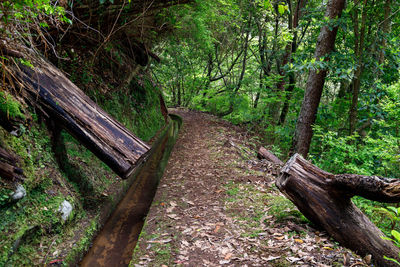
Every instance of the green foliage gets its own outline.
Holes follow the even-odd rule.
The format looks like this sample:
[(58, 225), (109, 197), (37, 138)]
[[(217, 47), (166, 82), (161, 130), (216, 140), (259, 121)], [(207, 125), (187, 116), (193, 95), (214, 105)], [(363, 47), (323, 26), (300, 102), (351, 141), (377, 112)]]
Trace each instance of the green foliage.
[(21, 112), (21, 107), (20, 103), (13, 98), (13, 96), (6, 92), (0, 92), (0, 111), (8, 117), (25, 119), (25, 115)]
[[(400, 208), (396, 207), (389, 206), (380, 210), (384, 211), (387, 216), (395, 223), (399, 221), (400, 221)], [(391, 232), (390, 233), (391, 238), (387, 237), (382, 237), (383, 239), (391, 241), (395, 244), (394, 245), (400, 248), (400, 232), (392, 228)], [(390, 261), (396, 262), (398, 266), (400, 263), (398, 260), (384, 256), (384, 258)], [(400, 254), (399, 252), (399, 256), (400, 258)], [(388, 233), (387, 236), (389, 236)]]
[[(52, 0), (16, 0), (14, 1), (3, 1), (0, 5), (0, 9), (3, 16), (0, 18), (7, 24), (12, 23), (16, 21), (24, 26), (28, 26), (33, 23), (37, 22), (38, 19), (40, 19), (41, 15), (53, 16), (54, 18), (59, 19), (63, 22), (72, 23), (70, 19), (66, 17), (65, 11), (63, 7), (54, 4)], [(42, 24), (39, 26), (49, 26), (46, 24)], [(42, 21), (41, 23), (46, 23)]]
[[(354, 173), (368, 175), (376, 175), (396, 177), (400, 177), (400, 155), (399, 136), (400, 115), (397, 107), (400, 105), (400, 96), (399, 83), (385, 88), (385, 95), (379, 103), (374, 105), (376, 118), (371, 122), (372, 126), (370, 131), (361, 136), (357, 132), (351, 136), (345, 135), (341, 132), (336, 130), (330, 130), (329, 127), (334, 129), (341, 126), (341, 112), (335, 113), (335, 107), (330, 111), (324, 113), (322, 108), (319, 114), (321, 122), (324, 121), (323, 126), (317, 125), (314, 126), (314, 135), (310, 157), (314, 163), (323, 169), (335, 173)], [(338, 101), (336, 108), (342, 108)], [(371, 116), (367, 112), (366, 116)], [(368, 108), (372, 108), (371, 104)]]

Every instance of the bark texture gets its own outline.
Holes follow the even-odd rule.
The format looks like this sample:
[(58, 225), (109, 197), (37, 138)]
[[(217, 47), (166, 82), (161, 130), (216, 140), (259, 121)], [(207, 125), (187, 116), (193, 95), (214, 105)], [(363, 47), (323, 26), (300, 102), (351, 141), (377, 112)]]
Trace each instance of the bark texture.
[[(315, 122), (317, 111), (321, 97), (325, 80), (327, 73), (327, 69), (321, 69), (317, 70), (310, 70), (303, 101), (296, 127), (292, 150), (299, 153), (305, 157), (308, 153), (312, 137), (312, 124)], [(338, 28), (339, 27), (330, 27), (330, 25), (324, 25), (321, 29), (318, 39), (314, 56), (317, 61), (323, 60), (322, 58), (326, 57), (333, 50)], [(340, 17), (345, 4), (345, 0), (328, 0), (325, 16), (332, 20)]]
[(23, 177), (23, 170), (17, 166), (20, 161), (20, 159), (13, 153), (4, 149), (4, 148), (0, 147), (0, 177), (12, 181), (16, 179), (22, 179)]
[(23, 96), (30, 102), (54, 120), (58, 125), (63, 127), (75, 137), (120, 176), (124, 178), (130, 175), (137, 163), (144, 158), (149, 149), (148, 145), (131, 133), (122, 125), (104, 111), (75, 85), (59, 70), (49, 63), (39, 58), (34, 61), (35, 69), (20, 65), (18, 69), (14, 67), (14, 75), (22, 86)]
[(284, 164), (281, 160), (268, 150), (266, 148), (262, 147), (260, 147), (258, 151), (257, 156), (260, 159), (265, 159), (278, 165), (284, 165)]
[(398, 258), (399, 249), (390, 242), (381, 238), (384, 234), (352, 203), (351, 199), (354, 195), (358, 195), (373, 200), (385, 202), (398, 202), (400, 199), (400, 181), (374, 176), (371, 177), (351, 174), (335, 175), (324, 171), (302, 158), (299, 154), (294, 154), (281, 170), (281, 175), (276, 182), (277, 187), (292, 201), (307, 218), (317, 225), (323, 228), (342, 245), (351, 249), (361, 256), (372, 255), (373, 260), (377, 266), (396, 266), (396, 264), (383, 258), (385, 256), (393, 258)]

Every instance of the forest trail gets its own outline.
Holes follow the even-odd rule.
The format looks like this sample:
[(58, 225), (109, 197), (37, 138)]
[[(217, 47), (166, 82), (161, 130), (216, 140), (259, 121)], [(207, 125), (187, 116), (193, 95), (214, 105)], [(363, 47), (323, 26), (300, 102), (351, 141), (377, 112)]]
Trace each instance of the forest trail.
[(344, 266), (365, 265), (361, 259), (348, 250), (339, 246), (327, 237), (325, 233), (313, 229), (291, 203), (280, 194), (274, 183), (278, 168), (270, 163), (261, 161), (256, 158), (257, 139), (238, 127), (207, 114), (183, 110), (171, 110), (171, 113), (179, 115), (183, 118), (183, 125), (148, 215), (130, 266), (302, 266)]

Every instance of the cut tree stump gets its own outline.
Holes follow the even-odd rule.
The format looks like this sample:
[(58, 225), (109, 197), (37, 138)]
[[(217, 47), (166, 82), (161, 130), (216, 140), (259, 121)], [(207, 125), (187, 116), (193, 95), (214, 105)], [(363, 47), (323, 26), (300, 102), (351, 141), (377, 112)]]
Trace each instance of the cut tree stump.
[(284, 165), (284, 163), (277, 157), (271, 152), (265, 148), (264, 147), (260, 147), (258, 151), (257, 157), (260, 159), (265, 159), (278, 165)]
[(398, 266), (393, 262), (386, 260), (383, 256), (399, 259), (399, 249), (390, 242), (381, 238), (384, 234), (352, 203), (351, 197), (358, 195), (373, 200), (384, 202), (400, 202), (400, 180), (384, 178), (375, 176), (365, 176), (349, 174), (335, 175), (324, 171), (302, 158), (299, 154), (294, 154), (281, 170), (281, 174), (276, 183), (279, 190), (289, 198), (307, 218), (317, 225), (323, 228), (342, 245), (354, 251), (361, 256), (372, 255), (372, 260), (379, 266)]
[(121, 124), (104, 111), (64, 75), (60, 70), (41, 58), (37, 58), (32, 61), (34, 69), (20, 64), (18, 67), (13, 68), (13, 75), (21, 86), (23, 95), (30, 103), (40, 109), (45, 114), (53, 119), (58, 125), (62, 126), (122, 178), (127, 178), (133, 171), (136, 166), (147, 154), (149, 150), (149, 146), (134, 135)]

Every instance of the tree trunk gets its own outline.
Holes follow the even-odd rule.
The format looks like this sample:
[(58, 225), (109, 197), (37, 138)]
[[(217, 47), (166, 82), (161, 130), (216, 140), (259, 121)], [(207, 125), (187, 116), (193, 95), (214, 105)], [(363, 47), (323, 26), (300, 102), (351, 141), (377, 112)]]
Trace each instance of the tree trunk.
[(258, 51), (259, 53), (261, 65), (259, 81), (259, 89), (256, 95), (256, 98), (253, 107), (257, 108), (260, 99), (261, 93), (265, 91), (266, 87), (265, 82), (265, 78), (270, 75), (269, 74), (271, 70), (271, 66), (272, 62), (271, 57), (266, 53), (267, 43), (267, 37), (266, 30), (261, 26), (261, 22), (260, 21), (256, 19), (256, 22), (259, 33)]
[(289, 103), (291, 99), (292, 95), (292, 93), (294, 90), (296, 81), (295, 80), (295, 76), (293, 72), (290, 72), (289, 75), (289, 85), (287, 89), (286, 90), (286, 95), (284, 105), (283, 105), (279, 121), (279, 125), (283, 125), (285, 122), (289, 109)]
[(243, 79), (245, 74), (247, 63), (247, 58), (248, 48), (250, 37), (250, 33), (251, 29), (250, 28), (252, 19), (251, 15), (248, 20), (248, 21), (244, 43), (243, 52), (243, 59), (242, 63), (241, 72), (234, 90), (231, 96), (228, 110), (221, 112), (218, 113), (217, 116), (222, 117), (226, 116), (230, 114), (234, 111), (234, 100), (238, 92), (241, 87)]
[(87, 96), (60, 71), (52, 65), (40, 58), (30, 61), (35, 65), (34, 69), (21, 65), (17, 68), (13, 68), (14, 75), (22, 86), (22, 95), (33, 105), (42, 110), (44, 114), (50, 117), (74, 136), (122, 178), (127, 178), (133, 171), (139, 162), (146, 156), (149, 149), (148, 145), (132, 134), (122, 125), (103, 110)]
[[(310, 70), (303, 101), (296, 127), (292, 150), (296, 151), (305, 157), (308, 153), (312, 137), (312, 125), (315, 121), (318, 107), (320, 101), (327, 72), (327, 69), (322, 69), (320, 70)], [(321, 60), (322, 57), (326, 57), (333, 50), (338, 27), (329, 28), (329, 25), (324, 25), (321, 29), (318, 39), (314, 56), (317, 61)], [(345, 0), (329, 0), (327, 4), (327, 8), (325, 16), (332, 20), (340, 17), (345, 4)]]
[(342, 245), (354, 251), (361, 256), (372, 255), (372, 260), (379, 266), (396, 266), (395, 263), (384, 259), (383, 256), (398, 259), (399, 249), (390, 242), (381, 238), (384, 234), (352, 203), (351, 199), (354, 195), (358, 195), (373, 200), (384, 202), (396, 202), (400, 201), (400, 180), (383, 178), (375, 176), (371, 177), (351, 174), (335, 175), (322, 170), (302, 158), (299, 154), (295, 154), (286, 164), (281, 170), (281, 176), (277, 179), (276, 184), (280, 191), (288, 197), (299, 209), (307, 218), (317, 225), (323, 228), (336, 240)]
[(159, 96), (159, 98), (161, 113), (164, 118), (165, 123), (167, 124), (168, 122), (168, 110), (165, 103), (164, 98), (162, 93), (160, 91)]
[(355, 46), (355, 53), (358, 60), (357, 65), (352, 83), (352, 99), (350, 108), (349, 113), (349, 135), (353, 134), (355, 130), (357, 121), (357, 114), (358, 98), (361, 85), (361, 77), (363, 70), (363, 56), (365, 37), (366, 22), (367, 12), (367, 0), (364, 0), (363, 7), (361, 23), (360, 30), (358, 24), (358, 15), (355, 11), (353, 24), (354, 22)]
[[(280, 96), (281, 91), (278, 90), (278, 87), (273, 87), (271, 91), (272, 95), (272, 97), (276, 98), (277, 96), (278, 100), (274, 100), (268, 104), (268, 109), (269, 123), (272, 125), (276, 125), (278, 121), (279, 117), (279, 112), (281, 104), (281, 98), (280, 100), (281, 94)], [(278, 10), (278, 2), (275, 2), (274, 6), (275, 12), (274, 36), (273, 47), (273, 52), (277, 51), (279, 32), (279, 22), (280, 14)], [(276, 63), (277, 73), (281, 75), (281, 63), (278, 58), (276, 58)], [(285, 49), (287, 50), (287, 46)]]
[[(307, 0), (298, 0), (297, 2), (296, 9), (294, 13), (292, 25), (291, 29), (293, 32), (293, 40), (289, 43), (290, 49), (285, 51), (289, 54), (283, 58), (287, 58), (288, 62), (293, 62), (293, 55), (297, 49), (297, 29), (300, 19), (302, 15), (301, 11), (307, 3)], [(295, 87), (295, 76), (293, 72), (290, 72), (288, 76), (289, 76), (289, 84), (286, 90), (285, 100), (282, 109), (279, 120), (279, 125), (283, 125), (286, 119), (289, 109), (289, 102), (291, 98), (292, 93)], [(284, 78), (282, 80), (281, 90), (284, 90)]]
[[(391, 0), (386, 0), (384, 10), (384, 19), (382, 29), (383, 34), (386, 35), (390, 32), (391, 24), (390, 16), (391, 12)], [(387, 36), (383, 36), (382, 40), (381, 41), (381, 50), (379, 54), (379, 61), (378, 59), (379, 65), (382, 65), (384, 63), (385, 55), (384, 51), (385, 51), (387, 44), (387, 39), (386, 41)]]
[(177, 105), (180, 106), (181, 106), (181, 85), (179, 80), (177, 83)]

